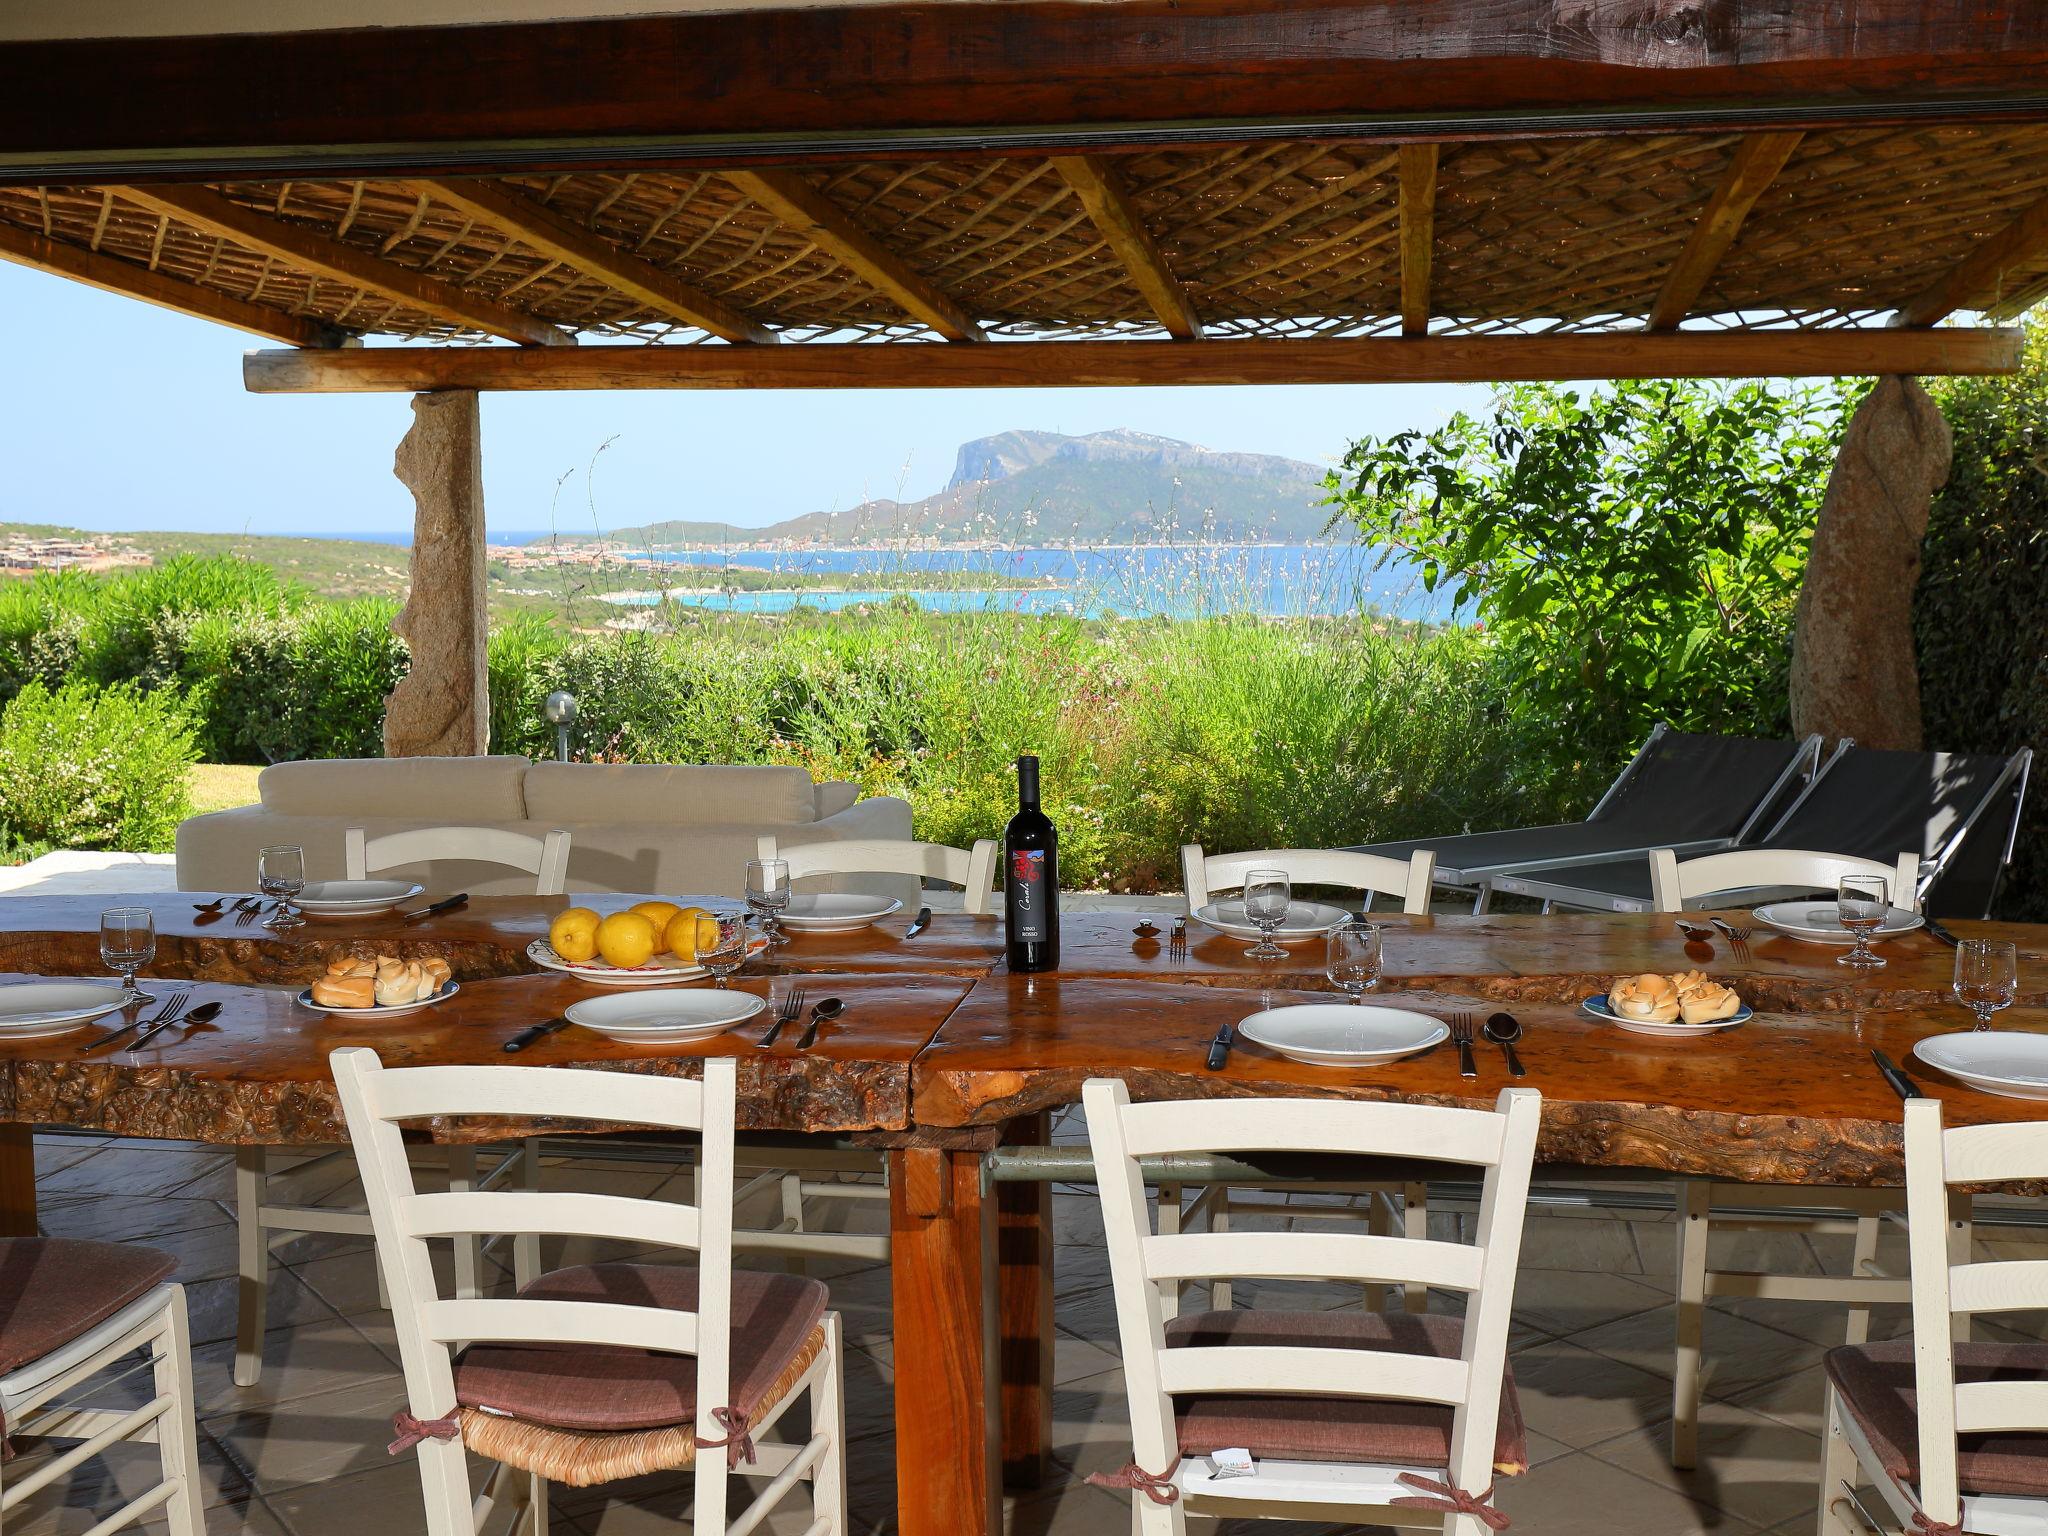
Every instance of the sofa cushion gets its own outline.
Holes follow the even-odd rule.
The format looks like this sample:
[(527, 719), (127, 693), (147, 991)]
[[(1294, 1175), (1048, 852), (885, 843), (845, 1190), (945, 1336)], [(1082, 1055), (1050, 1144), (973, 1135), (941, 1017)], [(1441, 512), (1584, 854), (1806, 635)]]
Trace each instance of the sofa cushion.
[(259, 777), (259, 794), (265, 809), (278, 814), (406, 821), (423, 824), (474, 825), (527, 820), (523, 782), (531, 765), (521, 756), (305, 760), (266, 767)]
[(531, 765), (525, 780), (526, 814), (531, 820), (553, 826), (599, 823), (768, 827), (808, 824), (815, 820), (815, 794), (809, 773), (795, 766), (571, 764), (541, 762)]

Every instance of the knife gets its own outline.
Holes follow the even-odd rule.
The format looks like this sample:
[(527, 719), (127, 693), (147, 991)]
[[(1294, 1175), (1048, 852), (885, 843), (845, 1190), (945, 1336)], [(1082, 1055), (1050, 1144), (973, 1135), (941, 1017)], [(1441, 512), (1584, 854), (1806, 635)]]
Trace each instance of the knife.
[(911, 924), (906, 931), (905, 938), (916, 937), (929, 927), (932, 917), (932, 909), (928, 906), (921, 906)]
[(1871, 1055), (1882, 1075), (1903, 1101), (1924, 1096), (1916, 1083), (1898, 1068), (1882, 1050), (1872, 1047)]
[(1959, 948), (1960, 940), (1939, 921), (1930, 916), (1923, 914), (1923, 927), (1933, 937), (1952, 948)]
[(403, 915), (401, 924), (409, 924), (464, 905), (469, 900), (468, 893), (459, 893), (420, 910)]
[(525, 1029), (506, 1040), (501, 1049), (508, 1053), (521, 1051), (540, 1040), (568, 1026), (571, 1022), (565, 1014)]
[(1206, 1061), (1207, 1070), (1219, 1071), (1225, 1066), (1230, 1051), (1235, 1042), (1235, 1030), (1233, 1024), (1225, 1023), (1218, 1031), (1211, 1043)]

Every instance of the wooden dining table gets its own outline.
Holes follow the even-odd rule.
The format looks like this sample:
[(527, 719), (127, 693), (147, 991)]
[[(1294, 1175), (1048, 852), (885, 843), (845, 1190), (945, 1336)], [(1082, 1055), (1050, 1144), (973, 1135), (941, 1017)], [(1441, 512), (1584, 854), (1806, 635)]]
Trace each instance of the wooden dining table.
[[(853, 933), (802, 936), (753, 960), (733, 984), (777, 1002), (795, 982), (848, 1005), (803, 1052), (789, 1033), (765, 1051), (752, 1027), (684, 1045), (634, 1048), (569, 1028), (510, 1058), (500, 1048), (513, 1033), (605, 988), (537, 965), (527, 948), (572, 901), (614, 911), (636, 897), (484, 898), (412, 925), (391, 917), (317, 922), (281, 933), (200, 908), (203, 892), (119, 899), (154, 910), (159, 939), (147, 976), (224, 1005), (211, 1030), (167, 1033), (139, 1051), (80, 1050), (98, 1031), (0, 1045), (0, 1230), (34, 1230), (32, 1127), (46, 1125), (221, 1144), (318, 1145), (346, 1141), (326, 1059), (340, 1045), (373, 1045), (389, 1064), (508, 1062), (691, 1076), (713, 1055), (738, 1059), (742, 1130), (837, 1136), (881, 1151), (889, 1166), (899, 1511), (902, 1536), (977, 1536), (1000, 1529), (1000, 1490), (1046, 1476), (1050, 1435), (1053, 1248), (1048, 1184), (989, 1181), (989, 1154), (1004, 1144), (1037, 1144), (1091, 1076), (1119, 1076), (1141, 1098), (1307, 1095), (1487, 1106), (1509, 1081), (1500, 1052), (1481, 1044), (1476, 1079), (1463, 1079), (1449, 1047), (1366, 1069), (1302, 1066), (1241, 1040), (1219, 1072), (1204, 1065), (1216, 1029), (1272, 1005), (1332, 999), (1317, 942), (1268, 963), (1246, 958), (1246, 942), (1191, 924), (1184, 952), (1125, 912), (1068, 915), (1057, 972), (1009, 975), (995, 919), (941, 915), (914, 938), (903, 913)], [(1872, 1064), (1871, 1047), (1886, 1050), (1960, 1123), (2040, 1119), (2048, 1104), (1975, 1092), (1912, 1061), (1915, 1042), (1971, 1023), (1949, 994), (1953, 951), (1922, 931), (1878, 944), (1885, 967), (1861, 972), (1834, 963), (1839, 950), (1753, 931), (1741, 953), (1723, 936), (1693, 949), (1668, 915), (1384, 916), (1385, 973), (1375, 1000), (1440, 1015), (1511, 1010), (1523, 1026), (1524, 1083), (1545, 1095), (1538, 1159), (1568, 1167), (1823, 1187), (1886, 1187), (1903, 1180), (1899, 1100)], [(1737, 989), (1757, 1013), (1735, 1029), (1682, 1040), (1644, 1037), (1586, 1017), (1578, 1005), (1619, 975), (1698, 969)], [(342, 953), (445, 957), (461, 987), (449, 1001), (403, 1017), (359, 1020), (309, 1011), (292, 998)], [(0, 898), (0, 979), (99, 975), (97, 915), (114, 897)], [(2021, 996), (2000, 1027), (2048, 1031), (2048, 927), (1954, 922), (1958, 935), (2014, 939), (2020, 948)], [(492, 1123), (425, 1126), (441, 1141), (586, 1133), (586, 1125)]]

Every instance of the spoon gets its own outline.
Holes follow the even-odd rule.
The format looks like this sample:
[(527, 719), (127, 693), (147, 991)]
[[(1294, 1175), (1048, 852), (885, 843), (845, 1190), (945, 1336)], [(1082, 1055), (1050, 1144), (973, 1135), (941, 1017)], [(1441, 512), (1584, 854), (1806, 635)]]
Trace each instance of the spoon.
[(809, 1048), (815, 1041), (820, 1023), (838, 1017), (844, 1010), (843, 1000), (834, 997), (821, 1000), (812, 1009), (810, 1018), (797, 1043), (797, 1049), (801, 1051)]
[(211, 1022), (223, 1010), (223, 1004), (217, 1000), (200, 1005), (179, 1017), (165, 1019), (146, 1026), (130, 1043), (126, 1050), (132, 1053), (141, 1049), (156, 1036), (171, 1028), (181, 1027), (189, 1031), (214, 1028)]
[(1685, 951), (1688, 957), (1700, 961), (1712, 960), (1714, 953), (1710, 941), (1714, 935), (1714, 929), (1680, 921), (1676, 924), (1687, 940)]
[(1505, 1012), (1497, 1012), (1490, 1016), (1482, 1027), (1482, 1033), (1487, 1040), (1501, 1046), (1511, 1077), (1523, 1077), (1527, 1075), (1513, 1044), (1522, 1037), (1522, 1027), (1513, 1015)]

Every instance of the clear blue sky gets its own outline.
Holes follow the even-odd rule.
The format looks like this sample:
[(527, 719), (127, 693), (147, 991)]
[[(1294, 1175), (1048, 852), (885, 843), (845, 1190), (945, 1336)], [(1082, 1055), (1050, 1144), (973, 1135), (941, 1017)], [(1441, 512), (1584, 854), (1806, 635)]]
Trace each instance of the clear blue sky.
[[(1438, 423), (1456, 409), (1485, 403), (1478, 387), (1351, 387), (821, 392), (615, 392), (487, 396), (484, 407), (486, 500), (492, 530), (544, 531), (559, 478), (563, 528), (588, 529), (591, 458), (611, 438), (593, 476), (599, 519), (608, 530), (673, 516), (759, 524), (813, 510), (848, 507), (870, 496), (923, 497), (944, 485), (960, 442), (1016, 427), (1080, 433), (1125, 426), (1229, 450), (1267, 452), (1327, 464), (1355, 437)], [(411, 499), (390, 474), (391, 454), (409, 421), (406, 396), (253, 397), (240, 387), (239, 355), (259, 342), (242, 334), (0, 261), (0, 313), (7, 317), (7, 376), (0, 430), (9, 470), (0, 493), (0, 521), (49, 522), (102, 530), (203, 530), (282, 534), (393, 531), (411, 526)]]

